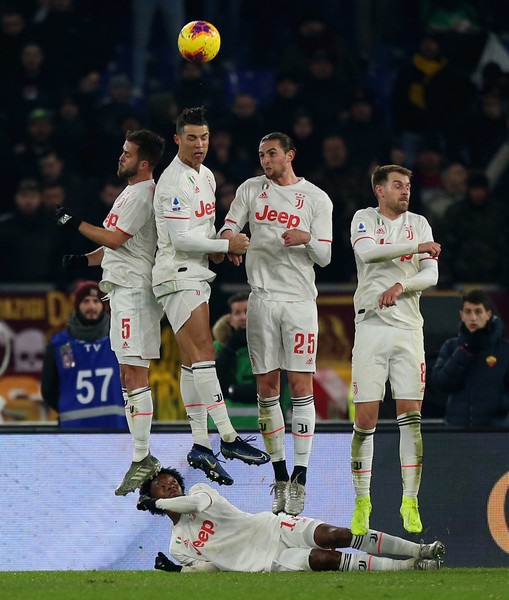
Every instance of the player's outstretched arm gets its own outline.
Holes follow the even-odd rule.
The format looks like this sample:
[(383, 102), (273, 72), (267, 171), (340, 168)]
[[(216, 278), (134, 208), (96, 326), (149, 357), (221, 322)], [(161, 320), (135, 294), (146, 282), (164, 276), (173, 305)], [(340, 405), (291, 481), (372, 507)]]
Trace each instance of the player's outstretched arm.
[(58, 226), (69, 228), (80, 233), (87, 238), (101, 246), (116, 250), (132, 236), (118, 229), (110, 230), (95, 226), (83, 220), (73, 211), (66, 207), (58, 207), (55, 213), (55, 219)]

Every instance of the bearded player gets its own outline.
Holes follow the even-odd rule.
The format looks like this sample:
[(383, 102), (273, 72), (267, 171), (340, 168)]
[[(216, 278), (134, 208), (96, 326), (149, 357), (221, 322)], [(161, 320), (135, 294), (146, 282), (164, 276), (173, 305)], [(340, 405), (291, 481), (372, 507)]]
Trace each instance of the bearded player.
[[(325, 266), (331, 261), (332, 225), (332, 202), (326, 193), (294, 172), (292, 162), (297, 151), (290, 137), (280, 131), (263, 136), (259, 146), (259, 159), (265, 175), (248, 179), (238, 189), (219, 235), (226, 240), (238, 234), (248, 222), (252, 238), (246, 256), (246, 269), (251, 290), (247, 315), (247, 338), (253, 373), (257, 380), (259, 425), (267, 451), (270, 455), (275, 474), (273, 512), (297, 515), (302, 512), (305, 502), (305, 485), (315, 426), (315, 411), (313, 391), (313, 377), (316, 367), (318, 324), (314, 265)], [(290, 478), (286, 462), (285, 447), (285, 420), (280, 403), (280, 369), (287, 371), (292, 403), (292, 431), (294, 446), (294, 467)], [(239, 257), (231, 257), (239, 265)]]

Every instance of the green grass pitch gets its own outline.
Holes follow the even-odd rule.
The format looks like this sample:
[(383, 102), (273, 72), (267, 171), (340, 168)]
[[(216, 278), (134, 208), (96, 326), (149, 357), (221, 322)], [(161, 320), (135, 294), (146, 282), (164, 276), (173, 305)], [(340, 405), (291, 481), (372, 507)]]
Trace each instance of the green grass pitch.
[(509, 598), (509, 569), (443, 569), (439, 571), (371, 572), (269, 573), (212, 573), (186, 574), (151, 571), (76, 571), (0, 572), (0, 597), (11, 600), (44, 600), (49, 598), (53, 600), (159, 600), (166, 598), (193, 600), (268, 600), (320, 600), (328, 598), (374, 600), (406, 599), (411, 600), (478, 600), (482, 599), (503, 600)]

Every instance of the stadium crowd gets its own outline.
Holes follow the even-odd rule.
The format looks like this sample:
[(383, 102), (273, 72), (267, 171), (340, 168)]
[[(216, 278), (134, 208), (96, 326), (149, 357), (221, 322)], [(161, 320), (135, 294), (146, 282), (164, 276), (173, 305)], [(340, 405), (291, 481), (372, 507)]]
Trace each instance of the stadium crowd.
[[(54, 229), (54, 207), (62, 203), (82, 213), (89, 222), (100, 224), (123, 184), (112, 172), (127, 129), (149, 128), (171, 141), (174, 119), (185, 106), (206, 106), (212, 134), (207, 163), (217, 177), (217, 223), (226, 213), (237, 185), (260, 171), (256, 149), (262, 135), (278, 129), (292, 136), (297, 147), (296, 170), (328, 193), (334, 204), (334, 245), (331, 265), (317, 271), (317, 283), (354, 282), (355, 268), (349, 241), (350, 218), (358, 208), (376, 204), (368, 180), (374, 165), (395, 162), (413, 170), (411, 210), (426, 215), (445, 250), (439, 285), (446, 287), (468, 282), (508, 287), (509, 276), (500, 251), (508, 235), (506, 196), (509, 191), (509, 55), (503, 45), (509, 43), (509, 6), (493, 0), (427, 0), (419, 3), (391, 0), (372, 2), (341, 0), (317, 6), (307, 0), (270, 2), (205, 1), (142, 3), (143, 25), (151, 31), (147, 43), (140, 43), (140, 3), (73, 0), (6, 0), (0, 3), (0, 77), (4, 87), (0, 103), (1, 175), (4, 186), (0, 202), (0, 253), (15, 251), (20, 260), (0, 264), (1, 283), (49, 283), (65, 290), (72, 282), (59, 266), (59, 255), (90, 251), (87, 241)], [(187, 21), (199, 18), (212, 21), (222, 33), (222, 50), (213, 62), (199, 66), (180, 59), (172, 32), (149, 6), (164, 15), (170, 4)], [(155, 180), (175, 154), (174, 144), (168, 143)]]

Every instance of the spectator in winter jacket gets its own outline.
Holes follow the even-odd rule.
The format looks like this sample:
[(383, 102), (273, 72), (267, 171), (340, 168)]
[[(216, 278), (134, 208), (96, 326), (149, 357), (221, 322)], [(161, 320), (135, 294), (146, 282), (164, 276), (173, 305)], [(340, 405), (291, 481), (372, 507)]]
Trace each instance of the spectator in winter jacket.
[(46, 348), (41, 381), (42, 394), (46, 403), (59, 413), (59, 426), (65, 428), (94, 429), (99, 428), (123, 430), (127, 429), (118, 362), (114, 353), (111, 349), (109, 333), (110, 319), (109, 313), (105, 311), (102, 299), (103, 294), (95, 281), (85, 281), (76, 288), (74, 298), (75, 311), (71, 315), (65, 330), (52, 336)]
[(504, 329), (501, 321), (493, 312), (489, 296), (483, 290), (472, 290), (463, 296), (460, 313), (461, 321), (458, 336), (445, 341), (440, 350), (432, 372), (433, 381), (439, 389), (449, 394), (446, 405), (445, 418), (446, 424), (466, 428), (486, 427), (501, 428), (509, 428), (509, 341), (503, 338)]

